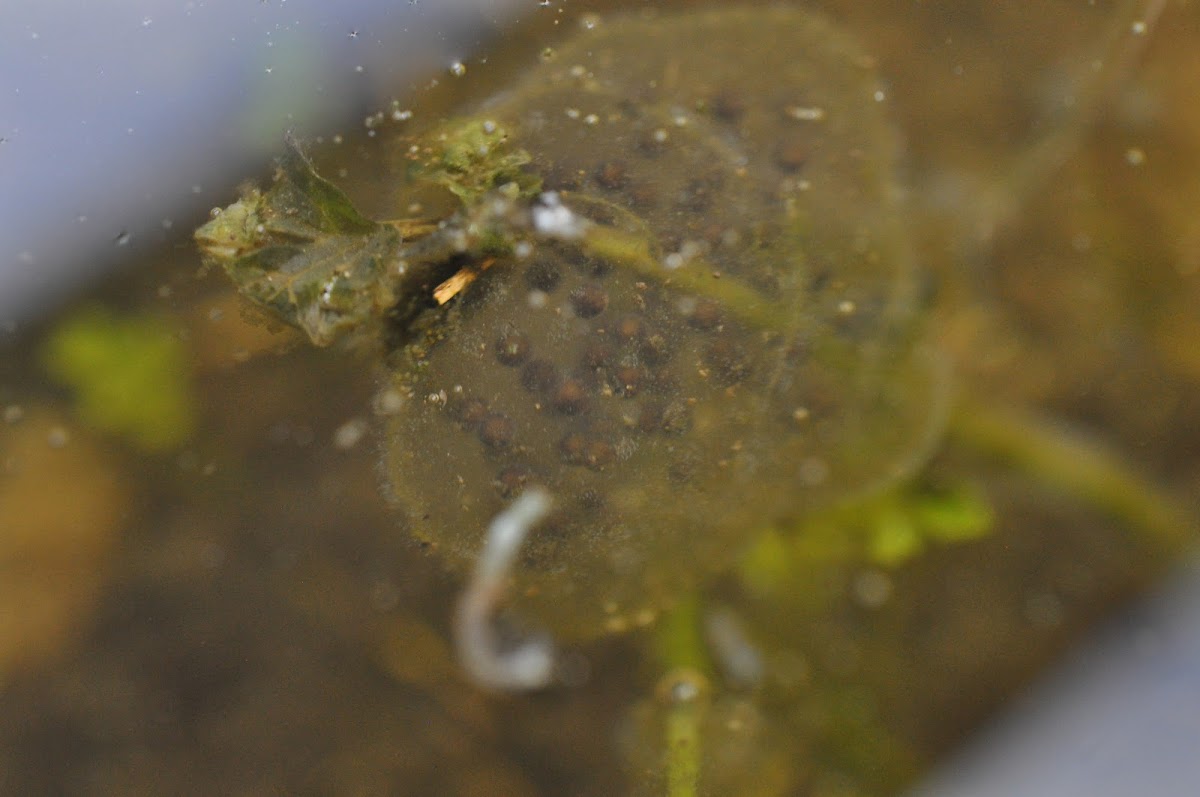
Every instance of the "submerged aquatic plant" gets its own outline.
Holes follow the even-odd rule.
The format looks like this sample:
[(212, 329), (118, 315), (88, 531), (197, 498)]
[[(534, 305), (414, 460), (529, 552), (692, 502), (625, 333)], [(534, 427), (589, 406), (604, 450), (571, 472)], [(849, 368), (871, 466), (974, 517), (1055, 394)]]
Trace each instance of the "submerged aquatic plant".
[[(870, 58), (839, 27), (811, 11), (755, 8), (718, 10), (667, 18), (617, 17), (586, 33), (483, 110), (401, 144), (407, 168), (397, 195), (444, 197), (434, 218), (369, 221), (291, 145), (269, 190), (251, 190), (195, 234), (206, 254), (224, 267), (244, 295), (301, 329), (319, 346), (347, 338), (378, 352), (387, 369), (384, 476), (405, 530), (473, 577), (456, 617), (463, 662), (481, 684), (503, 688), (539, 687), (554, 675), (548, 640), (538, 639), (504, 653), (492, 623), (501, 604), (561, 638), (584, 638), (649, 625), (684, 606), (707, 578), (740, 562), (739, 577), (765, 591), (794, 571), (805, 541), (821, 540), (823, 554), (890, 565), (916, 555), (929, 541), (970, 539), (988, 530), (992, 510), (971, 483), (940, 491), (913, 482), (946, 431), (1175, 544), (1183, 527), (1168, 501), (1097, 446), (1070, 440), (1021, 416), (952, 395), (950, 359), (933, 328), (894, 175), (898, 150)], [(701, 707), (695, 635), (680, 634), (662, 659), (685, 692), (666, 700), (670, 794), (693, 794)], [(1042, 170), (1083, 123), (1076, 119), (1022, 157)], [(748, 73), (740, 57), (751, 46), (757, 69)]]

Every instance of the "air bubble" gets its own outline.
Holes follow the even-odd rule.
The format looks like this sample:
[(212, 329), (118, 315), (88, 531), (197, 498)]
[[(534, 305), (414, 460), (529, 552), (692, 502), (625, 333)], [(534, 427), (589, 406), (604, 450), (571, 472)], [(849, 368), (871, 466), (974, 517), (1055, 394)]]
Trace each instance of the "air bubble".
[(853, 581), (851, 590), (855, 600), (860, 606), (870, 609), (878, 609), (885, 605), (891, 597), (893, 590), (892, 580), (888, 574), (879, 570), (871, 569), (858, 574)]
[(349, 450), (356, 446), (364, 437), (368, 428), (366, 421), (360, 418), (355, 418), (341, 425), (334, 433), (333, 440), (335, 447), (342, 450)]
[(70, 435), (67, 429), (61, 426), (54, 426), (47, 432), (47, 442), (50, 447), (60, 449), (66, 446), (70, 440)]
[(450, 65), (449, 70), (450, 74), (456, 77), (461, 77), (466, 74), (466, 66), (460, 61), (455, 61)]

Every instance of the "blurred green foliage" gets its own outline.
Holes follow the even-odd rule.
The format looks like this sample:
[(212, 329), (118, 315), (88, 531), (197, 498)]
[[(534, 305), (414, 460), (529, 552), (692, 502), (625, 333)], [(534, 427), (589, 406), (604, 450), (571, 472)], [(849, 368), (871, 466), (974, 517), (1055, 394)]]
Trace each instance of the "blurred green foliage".
[(89, 306), (67, 317), (49, 336), (41, 352), (43, 365), (54, 378), (73, 389), (79, 419), (91, 427), (126, 438), (142, 451), (157, 452), (178, 448), (191, 436), (195, 425), (194, 398), (190, 388), (185, 347), (167, 323), (151, 315), (119, 316), (100, 306)]
[(844, 564), (858, 560), (884, 567), (897, 567), (917, 556), (931, 543), (956, 543), (977, 539), (988, 534), (994, 523), (994, 512), (982, 489), (970, 483), (936, 486), (915, 482), (901, 485), (869, 500), (840, 506), (806, 519), (793, 529), (770, 528), (761, 532), (739, 562), (739, 576), (750, 589), (761, 594), (772, 592), (787, 585), (796, 573), (809, 571), (813, 563)]

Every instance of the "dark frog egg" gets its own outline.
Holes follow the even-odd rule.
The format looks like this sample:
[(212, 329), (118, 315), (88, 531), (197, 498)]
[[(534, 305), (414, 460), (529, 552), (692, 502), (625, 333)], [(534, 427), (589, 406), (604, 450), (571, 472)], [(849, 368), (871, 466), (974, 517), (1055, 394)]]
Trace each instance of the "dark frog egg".
[(730, 564), (742, 545), (764, 526), (888, 484), (918, 465), (935, 433), (944, 380), (921, 340), (917, 282), (892, 179), (895, 144), (870, 60), (848, 36), (821, 16), (798, 10), (757, 8), (608, 19), (558, 49), (558, 56), (479, 109), (473, 118), (506, 132), (505, 145), (529, 153), (523, 173), (536, 175), (575, 226), (570, 234), (544, 236), (499, 258), (441, 311), (436, 330), (394, 354), (391, 389), (404, 400), (386, 430), (384, 474), (407, 530), (465, 569), (478, 557), (489, 522), (522, 490), (541, 487), (554, 506), (520, 548), (508, 595), (521, 616), (567, 637), (586, 637), (647, 622), (680, 591)]

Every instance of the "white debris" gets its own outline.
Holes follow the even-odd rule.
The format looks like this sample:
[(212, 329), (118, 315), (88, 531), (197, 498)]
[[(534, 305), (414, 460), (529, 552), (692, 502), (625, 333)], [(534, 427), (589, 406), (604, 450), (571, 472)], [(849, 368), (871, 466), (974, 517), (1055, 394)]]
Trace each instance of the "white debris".
[(481, 686), (501, 690), (535, 689), (547, 685), (552, 675), (554, 660), (552, 643), (545, 637), (533, 637), (512, 650), (502, 650), (490, 618), (503, 594), (519, 549), (530, 532), (551, 510), (550, 495), (543, 490), (535, 488), (524, 493), (510, 506), (495, 517), (487, 530), (485, 543), (466, 591), (459, 601), (454, 627), (457, 649), (465, 670)]
[(544, 192), (539, 198), (539, 204), (532, 208), (532, 218), (535, 231), (547, 237), (563, 240), (571, 240), (580, 238), (586, 230), (587, 222), (561, 203), (558, 192)]

